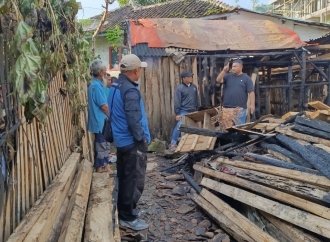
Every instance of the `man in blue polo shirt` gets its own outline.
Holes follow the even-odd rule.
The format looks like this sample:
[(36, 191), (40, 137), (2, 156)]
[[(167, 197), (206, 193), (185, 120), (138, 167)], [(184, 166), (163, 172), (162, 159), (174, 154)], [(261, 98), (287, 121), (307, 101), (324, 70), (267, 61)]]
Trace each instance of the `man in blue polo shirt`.
[(105, 118), (109, 115), (109, 112), (107, 104), (107, 100), (104, 87), (104, 80), (106, 73), (106, 67), (101, 60), (94, 60), (90, 65), (90, 73), (93, 78), (91, 83), (88, 88), (88, 131), (94, 134), (94, 166), (97, 172), (102, 172), (103, 166), (108, 173), (113, 174), (108, 161), (110, 150), (110, 144), (105, 139), (102, 133)]
[(110, 109), (111, 123), (115, 145), (117, 149), (117, 172), (119, 184), (118, 195), (118, 208), (119, 222), (122, 226), (130, 228), (134, 230), (142, 230), (148, 228), (148, 224), (139, 219), (140, 212), (136, 210), (137, 204), (141, 196), (144, 189), (145, 177), (147, 162), (147, 156), (148, 144), (150, 141), (150, 135), (148, 127), (148, 123), (144, 106), (138, 86), (137, 82), (141, 75), (143, 67), (147, 67), (147, 63), (143, 62), (135, 55), (131, 54), (123, 57), (120, 63), (120, 74), (118, 80), (114, 82), (110, 88), (110, 93), (108, 99), (108, 105)]

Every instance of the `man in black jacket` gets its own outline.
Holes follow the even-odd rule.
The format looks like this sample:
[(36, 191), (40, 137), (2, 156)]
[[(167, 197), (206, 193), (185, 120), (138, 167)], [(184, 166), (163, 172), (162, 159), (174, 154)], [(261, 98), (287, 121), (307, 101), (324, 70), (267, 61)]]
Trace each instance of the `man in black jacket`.
[(176, 116), (175, 118), (177, 122), (172, 135), (170, 150), (173, 152), (175, 151), (177, 145), (177, 141), (180, 135), (180, 131), (178, 129), (182, 122), (182, 116), (188, 113), (198, 110), (199, 104), (199, 100), (197, 88), (193, 83), (193, 74), (188, 71), (183, 71), (180, 76), (183, 82), (177, 87), (175, 91), (174, 102), (174, 111)]

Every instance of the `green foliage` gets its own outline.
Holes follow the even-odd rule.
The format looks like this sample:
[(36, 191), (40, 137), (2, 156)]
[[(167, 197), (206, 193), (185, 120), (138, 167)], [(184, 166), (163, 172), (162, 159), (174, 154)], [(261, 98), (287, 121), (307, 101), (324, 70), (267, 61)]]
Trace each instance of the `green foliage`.
[[(89, 63), (93, 60), (91, 49), (89, 42), (85, 40), (83, 30), (81, 24), (76, 23), (75, 18), (78, 11), (78, 6), (75, 0), (71, 0), (63, 2), (63, 0), (11, 0), (17, 22), (13, 34), (7, 26), (3, 26), (7, 32), (6, 35), (13, 40), (10, 46), (10, 50), (15, 62), (11, 69), (11, 80), (14, 88), (14, 92), (18, 93), (20, 102), (25, 108), (25, 116), (28, 122), (31, 122), (33, 118), (37, 118), (39, 122), (44, 122), (47, 116), (51, 111), (49, 103), (50, 99), (47, 93), (49, 84), (54, 77), (63, 76), (73, 113), (73, 123), (78, 126), (80, 114), (83, 106), (80, 96), (82, 96), (80, 83), (85, 83), (90, 80), (89, 73)], [(1, 0), (0, 1), (0, 11), (1, 11)], [(7, 13), (1, 12), (4, 16)]]
[[(167, 0), (134, 0), (134, 2), (138, 5), (144, 6), (151, 5), (159, 3), (168, 2)], [(119, 5), (122, 6), (128, 5), (129, 4), (129, 0), (117, 0)]]
[(117, 47), (123, 44), (124, 35), (124, 31), (121, 29), (119, 25), (116, 25), (115, 28), (111, 29), (108, 29), (106, 32), (106, 38), (109, 44), (110, 44), (114, 47)]
[(255, 11), (262, 12), (267, 12), (271, 10), (271, 6), (267, 4), (259, 4), (255, 6)]

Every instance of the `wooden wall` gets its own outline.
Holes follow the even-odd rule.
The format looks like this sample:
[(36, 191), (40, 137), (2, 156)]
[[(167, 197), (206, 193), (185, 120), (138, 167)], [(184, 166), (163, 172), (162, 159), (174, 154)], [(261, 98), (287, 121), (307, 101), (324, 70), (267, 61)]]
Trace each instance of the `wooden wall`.
[(180, 76), (181, 71), (186, 70), (192, 71), (194, 74), (194, 82), (198, 88), (197, 64), (196, 57), (187, 57), (179, 66), (169, 57), (161, 57), (159, 58), (143, 58), (148, 64), (148, 66), (141, 77), (140, 84), (140, 89), (145, 105), (149, 124), (149, 128), (153, 139), (156, 138), (170, 142), (173, 129), (175, 124), (174, 103), (174, 95), (176, 87), (181, 83)]
[[(24, 107), (18, 107), (18, 120), (20, 124), (14, 135), (16, 135), (15, 141), (16, 145), (15, 155), (13, 160), (7, 163), (9, 177), (6, 183), (5, 200), (4, 207), (0, 216), (0, 242), (5, 241), (18, 225), (24, 216), (35, 204), (37, 200), (41, 197), (46, 188), (50, 185), (64, 163), (77, 144), (75, 136), (78, 129), (72, 123), (72, 110), (69, 103), (69, 96), (60, 94), (60, 88), (65, 89), (67, 85), (62, 80), (60, 75), (51, 81), (48, 92), (51, 100), (50, 105), (52, 112), (47, 118), (45, 125), (38, 123), (35, 118), (32, 123), (28, 124), (25, 120), (24, 114)], [(81, 112), (80, 116), (82, 127), (85, 133), (85, 137), (80, 144), (85, 157), (91, 159), (91, 154), (87, 139), (89, 136), (86, 130), (86, 112)], [(83, 102), (86, 103), (86, 95), (82, 95)], [(82, 85), (82, 89), (86, 89), (85, 85)]]

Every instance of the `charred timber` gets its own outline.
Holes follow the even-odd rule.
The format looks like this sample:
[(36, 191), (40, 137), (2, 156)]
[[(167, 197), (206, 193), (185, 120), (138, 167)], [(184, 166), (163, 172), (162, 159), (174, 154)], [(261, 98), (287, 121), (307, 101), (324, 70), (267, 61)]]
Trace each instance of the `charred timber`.
[(330, 134), (330, 124), (326, 122), (317, 120), (308, 119), (301, 117), (297, 117), (295, 121), (295, 123), (301, 125), (315, 129), (326, 132)]
[(324, 159), (323, 157), (316, 153), (311, 152), (309, 149), (295, 141), (295, 140), (284, 135), (278, 134), (276, 137), (280, 142), (291, 150), (303, 157), (306, 160), (322, 174), (329, 179), (330, 179), (330, 172), (329, 159)]
[(294, 164), (308, 168), (313, 168), (313, 167), (308, 161), (304, 160), (301, 156), (294, 153), (282, 147), (275, 144), (271, 144), (265, 143), (264, 142), (260, 144), (262, 148), (272, 150), (281, 154), (290, 159)]
[(323, 149), (318, 147), (316, 147), (312, 145), (308, 145), (305, 147), (313, 153), (317, 154), (325, 160), (328, 161), (328, 165), (330, 165), (330, 153)]
[(323, 131), (318, 130), (310, 127), (308, 127), (295, 123), (293, 127), (291, 129), (298, 132), (314, 136), (330, 140), (330, 134)]
[(217, 137), (219, 138), (226, 137), (230, 134), (226, 132), (214, 131), (212, 130), (195, 127), (188, 126), (181, 124), (179, 128), (180, 131), (185, 133), (201, 135), (206, 136)]
[(246, 153), (245, 156), (253, 158), (259, 161), (261, 161), (267, 164), (275, 166), (293, 170), (304, 172), (312, 174), (320, 175), (321, 174), (317, 171), (310, 169), (297, 165), (288, 163), (281, 160), (276, 159), (260, 155), (251, 153)]

